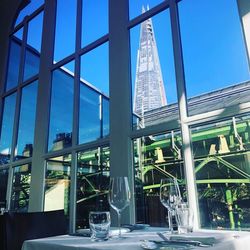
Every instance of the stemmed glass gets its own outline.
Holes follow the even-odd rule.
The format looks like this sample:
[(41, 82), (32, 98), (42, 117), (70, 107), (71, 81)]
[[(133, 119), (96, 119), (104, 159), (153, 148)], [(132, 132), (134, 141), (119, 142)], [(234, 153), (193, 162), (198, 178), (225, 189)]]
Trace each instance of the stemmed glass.
[(108, 198), (110, 206), (117, 212), (118, 218), (119, 235), (118, 236), (120, 239), (121, 235), (121, 212), (129, 205), (130, 199), (130, 191), (127, 177), (111, 177), (110, 180), (110, 188)]
[(166, 207), (168, 211), (168, 220), (170, 232), (173, 233), (173, 223), (172, 220), (174, 215), (175, 217), (175, 212), (176, 208), (181, 201), (182, 200), (178, 183), (176, 178), (167, 178), (161, 180), (160, 189), (160, 200), (164, 207)]

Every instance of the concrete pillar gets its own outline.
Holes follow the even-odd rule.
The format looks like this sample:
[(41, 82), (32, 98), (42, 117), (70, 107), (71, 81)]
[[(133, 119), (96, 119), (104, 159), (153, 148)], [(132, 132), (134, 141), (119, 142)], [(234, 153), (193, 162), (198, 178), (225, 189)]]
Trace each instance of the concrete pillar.
[(245, 42), (247, 50), (248, 55), (249, 69), (250, 67), (250, 1), (248, 0), (237, 0), (238, 5), (239, 15), (241, 19), (242, 27), (244, 35)]

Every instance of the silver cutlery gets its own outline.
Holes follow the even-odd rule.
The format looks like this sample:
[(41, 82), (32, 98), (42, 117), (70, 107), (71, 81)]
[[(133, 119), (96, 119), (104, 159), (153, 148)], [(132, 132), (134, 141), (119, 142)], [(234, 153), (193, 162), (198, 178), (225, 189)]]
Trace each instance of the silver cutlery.
[(200, 241), (195, 240), (183, 239), (171, 239), (167, 237), (160, 232), (157, 232), (157, 234), (160, 238), (164, 240), (164, 242), (180, 244), (187, 244), (195, 246), (204, 247), (210, 247), (213, 245), (211, 244), (205, 244)]

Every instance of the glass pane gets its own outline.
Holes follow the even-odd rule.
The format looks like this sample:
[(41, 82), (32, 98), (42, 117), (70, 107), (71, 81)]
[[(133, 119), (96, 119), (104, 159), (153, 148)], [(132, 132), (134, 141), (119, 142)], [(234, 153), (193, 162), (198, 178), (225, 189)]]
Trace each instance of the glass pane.
[(250, 162), (249, 129), (250, 116), (244, 116), (246, 117), (232, 118), (225, 121), (218, 121), (211, 124), (206, 124), (192, 128), (192, 144), (198, 193), (201, 225), (202, 228), (217, 229), (249, 230), (250, 218), (250, 180), (250, 171), (249, 166)]
[(6, 79), (6, 91), (7, 91), (12, 88), (17, 86), (18, 85), (18, 81), (20, 65), (21, 47), (21, 41), (18, 39), (14, 37), (11, 39), (10, 48), (9, 57), (7, 74)]
[(102, 98), (102, 109), (103, 119), (102, 123), (103, 121), (103, 126), (102, 130), (103, 136), (104, 137), (108, 136), (110, 131), (109, 130), (110, 126), (109, 128), (109, 100), (106, 98)]
[(72, 1), (64, 0), (57, 0), (57, 8), (56, 25), (55, 42), (54, 61), (57, 62), (61, 60), (75, 51), (76, 26), (76, 14), (77, 0), (70, 0)]
[[(94, 88), (108, 96), (109, 94), (109, 70), (108, 43), (106, 43), (85, 54), (81, 57), (81, 80), (91, 86), (94, 86)], [(97, 72), (98, 69), (98, 74)]]
[(12, 211), (26, 212), (28, 211), (29, 199), (30, 190), (31, 174), (31, 164), (26, 164), (14, 168), (13, 179), (12, 191), (10, 209)]
[[(194, 102), (198, 103), (210, 98), (217, 98), (219, 100), (205, 104), (210, 111), (219, 108), (223, 108), (224, 101), (221, 101), (220, 97), (225, 97), (225, 92), (231, 91), (233, 87), (237, 91), (246, 85), (241, 83), (250, 79), (246, 50), (243, 37), (241, 24), (238, 13), (237, 1), (233, 0), (220, 0), (216, 1), (216, 9), (214, 3), (209, 0), (187, 0), (179, 2), (179, 11), (181, 36), (183, 51), (186, 86), (187, 94), (188, 98), (194, 97), (189, 102), (189, 114), (199, 113), (199, 106), (195, 111)], [(243, 98), (239, 98), (236, 102), (233, 97), (226, 101), (227, 105), (232, 105), (250, 101), (249, 94)], [(219, 90), (216, 92), (213, 90)]]
[(59, 209), (64, 209), (66, 214), (68, 214), (69, 208), (70, 183), (70, 178), (71, 158), (71, 154), (66, 155), (53, 158), (49, 159), (47, 162), (47, 167), (45, 181), (45, 190), (44, 211), (56, 210)]
[(133, 111), (137, 119), (134, 119), (134, 127), (141, 128), (171, 120), (178, 120), (178, 112), (175, 75), (173, 53), (170, 20), (169, 11), (167, 10), (147, 20), (133, 28), (130, 32), (131, 42), (131, 64), (133, 104)]
[(11, 151), (12, 137), (13, 133), (14, 117), (15, 113), (16, 97), (16, 93), (13, 94), (5, 98), (4, 103), (3, 114), (1, 131), (0, 144), (0, 164), (4, 164), (9, 162), (10, 158)]
[(137, 16), (138, 16), (146, 11), (147, 11), (152, 8), (164, 1), (165, 0), (129, 0), (129, 15), (131, 20)]
[(38, 52), (40, 53), (41, 51), (42, 32), (43, 24), (43, 12), (41, 13), (30, 21), (28, 25), (28, 31), (27, 44), (29, 45)]
[(36, 104), (37, 94), (37, 82), (35, 82), (23, 88), (22, 93), (20, 116), (18, 134), (18, 138), (17, 145), (15, 153), (16, 157), (16, 159), (20, 159), (24, 158), (31, 157), (33, 152), (33, 142), (34, 136), (35, 118)]
[(6, 207), (6, 195), (7, 191), (8, 177), (8, 173), (9, 173), (8, 169), (0, 169), (0, 206), (4, 206), (5, 205)]
[(52, 77), (52, 92), (51, 99), (50, 122), (49, 135), (48, 150), (50, 151), (59, 150), (72, 145), (72, 134), (73, 112), (73, 101), (74, 79), (74, 75), (67, 69), (72, 67), (72, 63), (70, 63), (69, 67), (68, 64), (61, 68), (54, 71)]
[(96, 91), (91, 88), (90, 88), (84, 84), (80, 84), (80, 110), (79, 131), (79, 143), (83, 143), (95, 140), (101, 137), (101, 130), (100, 109), (100, 95)]
[(15, 27), (20, 23), (23, 21), (26, 16), (30, 15), (36, 10), (43, 4), (44, 4), (44, 0), (31, 0), (27, 6), (20, 11), (18, 16), (16, 20)]
[[(136, 214), (136, 223), (146, 223), (152, 226), (162, 226), (167, 227), (168, 223), (166, 218), (167, 214), (167, 209), (160, 203), (159, 192), (160, 182), (162, 178), (175, 177), (178, 179), (179, 186), (181, 191), (182, 196), (186, 201), (186, 191), (183, 164), (183, 159), (181, 154), (182, 144), (181, 135), (179, 131), (171, 131), (170, 133), (159, 135), (153, 135), (140, 138), (134, 140), (134, 157), (135, 179), (135, 192)], [(157, 208), (157, 213), (155, 212), (155, 208)]]
[(92, 42), (96, 40), (102, 36), (108, 33), (108, 0), (85, 0), (87, 1), (83, 1), (83, 5), (82, 24), (82, 47), (83, 47)]
[(109, 211), (109, 206), (107, 198), (107, 195), (109, 183), (109, 150), (108, 146), (103, 148), (99, 148), (88, 151), (79, 152), (78, 155), (77, 182), (77, 193), (76, 216), (76, 229), (85, 228), (89, 228), (88, 219), (88, 215), (90, 211)]
[(25, 60), (25, 64), (23, 81), (25, 81), (31, 77), (34, 76), (39, 73), (40, 57), (40, 55), (31, 51), (28, 48), (26, 51)]
[(16, 39), (17, 38), (21, 43), (21, 41), (23, 38), (23, 28), (19, 29), (14, 35)]

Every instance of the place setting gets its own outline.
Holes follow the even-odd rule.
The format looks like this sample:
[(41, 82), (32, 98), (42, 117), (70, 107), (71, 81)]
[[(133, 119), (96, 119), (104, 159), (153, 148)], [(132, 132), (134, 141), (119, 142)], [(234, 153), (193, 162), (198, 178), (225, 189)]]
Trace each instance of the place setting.
[(195, 247), (210, 247), (214, 245), (215, 241), (214, 237), (201, 236), (193, 235), (193, 213), (192, 209), (188, 205), (188, 203), (183, 201), (177, 179), (175, 178), (166, 178), (161, 180), (160, 189), (160, 200), (163, 206), (167, 208), (168, 214), (168, 222), (169, 230), (164, 232), (156, 232), (157, 236), (162, 240), (141, 240), (141, 247), (144, 249), (159, 249), (163, 250), (186, 249), (192, 249)]
[(109, 211), (91, 211), (89, 214), (89, 229), (82, 229), (78, 231), (79, 235), (90, 237), (92, 242), (100, 242), (111, 241), (129, 243), (133, 242), (139, 245), (141, 249), (159, 249), (163, 250), (168, 249), (192, 249), (195, 247), (210, 247), (216, 242), (214, 237), (201, 236), (193, 235), (193, 211), (188, 205), (188, 203), (183, 201), (180, 191), (177, 179), (175, 178), (167, 178), (161, 180), (160, 189), (160, 200), (162, 204), (168, 210), (168, 227), (165, 231), (164, 229), (151, 227), (147, 224), (125, 224), (121, 225), (121, 215), (123, 210), (129, 205), (131, 196), (127, 177), (112, 177), (110, 180), (110, 184), (108, 196), (110, 207), (116, 211), (118, 219), (118, 227), (111, 227), (111, 216)]

